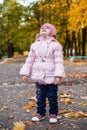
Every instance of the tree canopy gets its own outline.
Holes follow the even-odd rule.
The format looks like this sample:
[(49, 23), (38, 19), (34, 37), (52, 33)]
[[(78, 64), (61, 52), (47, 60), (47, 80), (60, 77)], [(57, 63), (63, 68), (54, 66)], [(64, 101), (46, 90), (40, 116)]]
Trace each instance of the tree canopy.
[(41, 0), (32, 3), (27, 6), (24, 6), (19, 3), (15, 0), (5, 0), (4, 3), (5, 4), (0, 4), (0, 13), (1, 11), (0, 18), (0, 48), (6, 51), (9, 44), (12, 43), (15, 48), (15, 50), (29, 50), (29, 48), (32, 43), (35, 39), (35, 36), (39, 31), (40, 26), (45, 23), (48, 22), (52, 24), (56, 27), (57, 31), (57, 35), (56, 38), (63, 44), (65, 43), (65, 39), (67, 30), (72, 30), (77, 31), (83, 27), (86, 27), (87, 25), (87, 17), (86, 19), (87, 13), (87, 9), (86, 11), (87, 5), (87, 1), (85, 0)]
[(71, 3), (70, 10), (69, 12), (68, 10), (69, 18), (68, 17), (69, 24), (69, 29), (72, 30), (78, 31), (78, 30), (82, 28), (87, 27), (87, 0), (75, 0)]

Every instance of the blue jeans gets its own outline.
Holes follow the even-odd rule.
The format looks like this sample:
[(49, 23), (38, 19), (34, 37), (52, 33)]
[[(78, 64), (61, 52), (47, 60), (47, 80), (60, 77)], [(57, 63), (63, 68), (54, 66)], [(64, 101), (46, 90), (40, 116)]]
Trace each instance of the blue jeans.
[(45, 116), (46, 110), (46, 96), (48, 98), (49, 102), (49, 108), (50, 106), (49, 112), (50, 114), (54, 114), (57, 115), (58, 113), (58, 104), (57, 100), (58, 98), (57, 93), (58, 89), (57, 85), (51, 84), (43, 85), (45, 84), (38, 84), (37, 82), (36, 87), (37, 88), (36, 92), (37, 96), (36, 94), (37, 102), (37, 113), (41, 114), (41, 115)]

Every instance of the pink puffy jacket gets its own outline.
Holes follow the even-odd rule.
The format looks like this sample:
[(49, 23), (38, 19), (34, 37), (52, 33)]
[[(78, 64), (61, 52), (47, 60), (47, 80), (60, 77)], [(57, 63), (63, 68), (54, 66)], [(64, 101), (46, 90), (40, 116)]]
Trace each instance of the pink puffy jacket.
[(65, 77), (64, 64), (63, 58), (62, 47), (60, 43), (52, 37), (49, 37), (49, 36), (45, 38), (41, 38), (41, 37), (37, 40), (31, 45), (30, 51), (25, 63), (22, 67), (20, 71), (20, 75), (23, 75), (30, 76), (33, 81), (36, 82), (43, 84), (50, 84), (54, 83), (54, 80), (56, 76), (63, 77)]

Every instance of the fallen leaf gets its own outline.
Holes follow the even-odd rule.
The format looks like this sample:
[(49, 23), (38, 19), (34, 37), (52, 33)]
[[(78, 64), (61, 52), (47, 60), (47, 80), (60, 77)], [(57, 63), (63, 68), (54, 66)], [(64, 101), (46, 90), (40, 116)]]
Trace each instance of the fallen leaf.
[(30, 93), (30, 91), (27, 91), (27, 95), (31, 94)]
[(8, 119), (13, 119), (15, 117), (13, 116), (8, 116)]
[(31, 111), (28, 109), (25, 111), (28, 113)]
[(26, 122), (26, 125), (29, 126), (33, 126), (33, 122)]
[(33, 111), (32, 116), (35, 116), (36, 114), (36, 112), (34, 112)]
[(46, 100), (46, 104), (49, 104), (49, 102), (50, 101)]
[(71, 95), (63, 94), (65, 95), (60, 95), (61, 98), (69, 98), (70, 96)]
[(21, 122), (15, 122), (14, 125), (13, 130), (25, 130), (25, 124), (24, 123), (20, 121)]
[(83, 117), (87, 117), (87, 114), (82, 112), (83, 111), (79, 111), (75, 113), (73, 112), (68, 113), (64, 114), (65, 117), (69, 117), (78, 118)]
[(66, 85), (69, 86), (74, 86), (76, 84), (73, 82), (66, 82)]
[(84, 106), (86, 106), (87, 104), (86, 102), (80, 102), (79, 105)]
[(87, 99), (87, 96), (81, 96), (83, 97), (79, 97), (82, 99)]
[(75, 117), (75, 113), (73, 112), (69, 112), (71, 113), (65, 113), (64, 116), (67, 117), (73, 117), (74, 118)]
[(18, 94), (17, 93), (16, 98), (20, 98), (22, 96)]
[(68, 77), (73, 78), (87, 78), (87, 73), (85, 72), (74, 72), (76, 73), (72, 73), (68, 75)]
[(23, 109), (28, 110), (29, 109), (33, 109), (31, 108), (36, 107), (37, 103), (36, 105), (36, 102), (29, 102), (28, 104), (30, 105), (24, 106), (23, 105)]
[(65, 92), (61, 92), (60, 94), (60, 97), (64, 98), (68, 98), (71, 97), (71, 92), (67, 92), (69, 91)]
[(33, 97), (27, 99), (32, 100), (33, 100), (37, 101), (36, 96), (31, 96)]
[(65, 109), (60, 109), (58, 113), (60, 114), (69, 113), (69, 110)]
[(23, 109), (27, 110), (31, 108), (29, 105), (27, 106), (23, 106)]
[(75, 112), (75, 116), (76, 118), (81, 117), (86, 117), (87, 115), (87, 114), (86, 114), (81, 111), (80, 111), (76, 113)]
[(64, 100), (64, 99), (59, 100), (62, 101), (60, 102), (67, 104), (71, 104), (75, 102), (71, 99), (68, 98)]
[(58, 114), (57, 119), (61, 119), (61, 115), (60, 117)]
[(6, 110), (10, 108), (7, 106), (3, 106), (3, 110)]
[(28, 103), (30, 107), (30, 108), (38, 106), (37, 105), (35, 101), (34, 102), (30, 102)]
[(8, 85), (8, 83), (3, 83), (3, 85)]

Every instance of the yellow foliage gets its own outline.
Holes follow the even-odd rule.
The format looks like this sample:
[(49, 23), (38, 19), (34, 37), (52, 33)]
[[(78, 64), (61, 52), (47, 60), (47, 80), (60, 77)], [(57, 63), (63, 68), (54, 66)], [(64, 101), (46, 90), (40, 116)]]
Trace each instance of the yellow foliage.
[(19, 52), (14, 52), (14, 56), (18, 56), (19, 54)]
[(72, 2), (69, 12), (68, 11), (69, 17), (69, 21), (68, 19), (69, 23), (69, 29), (72, 30), (78, 31), (79, 29), (84, 27), (87, 26), (87, 0), (80, 0), (79, 2), (76, 0), (73, 2)]
[(27, 56), (29, 52), (28, 51), (24, 51), (23, 54), (25, 56)]

